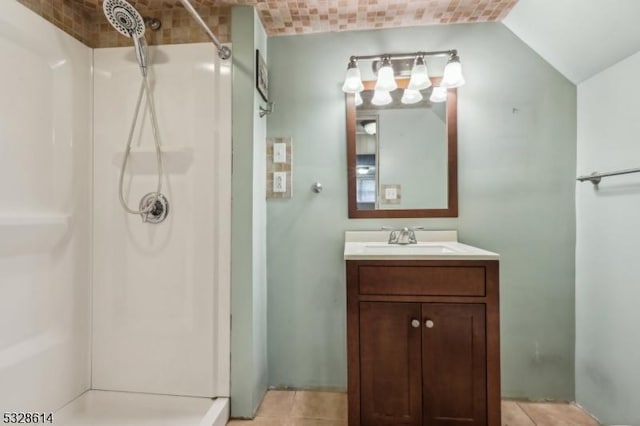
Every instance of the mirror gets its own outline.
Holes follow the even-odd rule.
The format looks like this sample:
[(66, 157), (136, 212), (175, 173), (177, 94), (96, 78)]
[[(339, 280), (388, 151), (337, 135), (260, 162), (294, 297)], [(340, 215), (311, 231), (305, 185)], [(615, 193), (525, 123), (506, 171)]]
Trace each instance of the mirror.
[[(457, 89), (448, 89), (446, 102), (436, 103), (429, 101), (432, 88), (421, 91), (423, 100), (413, 104), (402, 104), (401, 97), (409, 79), (397, 79), (398, 89), (391, 92), (392, 102), (383, 106), (376, 106), (371, 103), (375, 81), (364, 81), (365, 90), (361, 92), (362, 103), (356, 107), (355, 94), (346, 94), (347, 110), (348, 180), (349, 218), (405, 218), (428, 217), (457, 217)], [(439, 82), (440, 78), (431, 78), (435, 87)]]

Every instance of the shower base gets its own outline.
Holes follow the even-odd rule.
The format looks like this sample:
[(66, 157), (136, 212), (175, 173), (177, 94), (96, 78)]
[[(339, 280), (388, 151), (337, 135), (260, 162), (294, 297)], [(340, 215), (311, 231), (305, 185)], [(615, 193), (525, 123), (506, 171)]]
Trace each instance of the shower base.
[(89, 390), (54, 414), (54, 425), (63, 426), (226, 426), (229, 414), (229, 398), (219, 398), (215, 399), (120, 392)]

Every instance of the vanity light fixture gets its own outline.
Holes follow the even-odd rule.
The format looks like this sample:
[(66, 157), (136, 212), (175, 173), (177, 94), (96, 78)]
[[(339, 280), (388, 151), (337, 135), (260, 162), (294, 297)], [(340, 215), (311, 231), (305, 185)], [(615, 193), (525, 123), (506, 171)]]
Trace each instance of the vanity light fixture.
[(358, 66), (358, 61), (380, 61), (381, 65), (377, 72), (378, 75), (372, 104), (379, 106), (386, 105), (393, 101), (389, 92), (397, 89), (392, 60), (397, 59), (414, 59), (414, 61), (408, 86), (404, 91), (401, 102), (405, 104), (416, 103), (423, 99), (420, 91), (431, 87), (432, 83), (428, 75), (426, 58), (448, 56), (448, 61), (444, 70), (443, 77), (438, 87), (433, 87), (430, 102), (444, 102), (447, 98), (447, 88), (456, 88), (465, 84), (465, 80), (462, 74), (461, 62), (456, 49), (455, 50), (437, 51), (406, 53), (399, 53), (376, 55), (350, 56), (346, 77), (342, 90), (346, 93), (356, 93), (356, 105), (361, 105), (362, 99), (359, 94), (364, 88)]
[(372, 104), (378, 106), (382, 106), (390, 104), (392, 102), (392, 98), (389, 92), (390, 91), (376, 89), (374, 92), (374, 95), (371, 101)]
[(378, 75), (376, 85), (375, 87), (376, 91), (386, 91), (388, 92), (393, 91), (397, 88), (397, 84), (394, 76), (394, 72), (389, 55), (382, 58), (382, 64), (378, 70)]
[(355, 106), (359, 106), (363, 104), (363, 100), (360, 94), (360, 92), (355, 92)]
[(441, 85), (448, 88), (456, 88), (461, 86), (465, 84), (465, 81), (462, 72), (460, 60), (457, 54), (455, 54), (450, 57), (448, 62), (445, 67)]
[(424, 60), (424, 56), (420, 55), (416, 57), (415, 62), (411, 72), (410, 80), (407, 88), (411, 90), (415, 90), (417, 91), (425, 89), (431, 86), (433, 84), (429, 78), (427, 68)]
[(447, 100), (447, 87), (437, 86), (433, 87), (431, 96), (430, 96), (429, 100), (434, 103), (443, 102)]
[(361, 92), (364, 88), (361, 77), (360, 71), (357, 65), (357, 59), (352, 56), (348, 65), (347, 71), (344, 83), (342, 90), (347, 93), (356, 93)]
[(404, 90), (403, 95), (401, 99), (401, 103), (406, 104), (414, 104), (419, 102), (424, 98), (419, 90), (413, 90), (408, 88)]

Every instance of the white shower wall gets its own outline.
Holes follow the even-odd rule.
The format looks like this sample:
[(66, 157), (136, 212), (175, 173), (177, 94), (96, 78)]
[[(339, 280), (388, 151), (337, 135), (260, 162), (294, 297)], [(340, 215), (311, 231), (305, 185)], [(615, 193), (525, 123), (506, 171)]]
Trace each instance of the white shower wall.
[[(219, 60), (211, 43), (154, 47), (150, 49), (151, 74), (164, 160), (163, 192), (170, 201), (169, 217), (161, 224), (142, 223), (140, 216), (126, 214), (119, 203), (117, 188), (119, 169), (141, 79), (132, 48), (95, 49), (94, 54), (94, 239), (92, 388), (97, 389), (197, 396), (229, 396), (229, 341), (230, 335), (229, 267), (230, 263), (231, 93), (230, 62)], [(137, 209), (140, 197), (156, 189), (155, 159), (149, 116), (144, 102), (145, 113), (140, 115), (145, 125), (135, 134), (130, 164), (125, 179), (126, 200)]]
[(0, 1), (0, 55), (3, 59), (0, 69), (0, 414), (9, 411), (51, 412), (90, 387), (90, 297), (91, 117), (91, 50), (15, 1)]

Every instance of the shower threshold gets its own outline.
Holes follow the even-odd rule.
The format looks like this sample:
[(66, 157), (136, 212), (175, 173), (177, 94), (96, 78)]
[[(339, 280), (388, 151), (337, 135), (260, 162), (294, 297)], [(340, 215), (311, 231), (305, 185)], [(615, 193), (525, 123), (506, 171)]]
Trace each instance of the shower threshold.
[(54, 425), (63, 426), (226, 426), (229, 414), (229, 398), (218, 398), (214, 399), (206, 398), (159, 395), (123, 392), (91, 390), (84, 393), (54, 414)]

